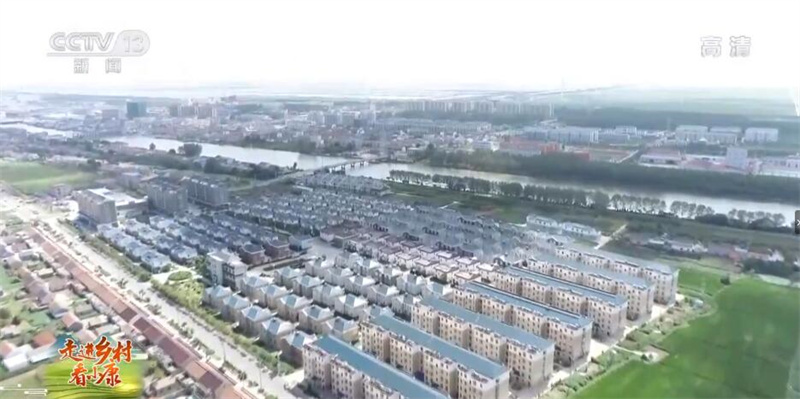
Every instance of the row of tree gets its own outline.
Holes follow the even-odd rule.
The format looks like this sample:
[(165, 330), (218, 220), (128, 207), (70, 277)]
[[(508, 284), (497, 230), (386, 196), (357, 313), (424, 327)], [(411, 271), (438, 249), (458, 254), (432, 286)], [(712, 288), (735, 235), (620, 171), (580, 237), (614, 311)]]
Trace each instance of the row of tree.
[[(430, 175), (416, 172), (397, 170), (391, 170), (389, 180), (419, 185), (435, 185), (457, 191), (521, 198), (542, 203), (586, 207), (647, 214), (664, 214), (667, 210), (667, 205), (665, 201), (657, 198), (644, 197), (622, 194), (615, 194), (610, 197), (605, 192), (585, 190), (574, 188), (537, 185), (526, 185), (516, 182), (498, 182), (471, 177), (462, 177), (436, 174)], [(691, 218), (700, 215), (706, 215), (715, 213), (713, 209), (704, 205), (676, 201), (669, 208), (672, 213), (680, 217)]]
[(645, 167), (636, 164), (587, 161), (573, 154), (563, 153), (549, 154), (531, 157), (510, 155), (487, 151), (460, 152), (437, 151), (429, 157), (429, 163), (434, 166), (497, 172), (559, 180), (642, 188), (694, 193), (720, 197), (731, 197), (784, 202), (796, 202), (800, 189), (792, 178), (769, 176), (757, 176), (700, 171)]

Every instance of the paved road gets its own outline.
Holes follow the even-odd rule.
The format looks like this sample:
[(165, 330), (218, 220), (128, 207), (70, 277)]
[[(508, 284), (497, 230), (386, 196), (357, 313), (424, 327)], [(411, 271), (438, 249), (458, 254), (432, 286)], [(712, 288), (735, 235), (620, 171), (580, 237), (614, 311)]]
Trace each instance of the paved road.
[[(214, 359), (206, 359), (220, 364), (223, 354), (228, 362), (246, 373), (248, 379), (258, 384), (262, 381), (264, 390), (282, 399), (295, 399), (295, 395), (285, 389), (285, 382), (281, 377), (271, 378), (266, 370), (259, 367), (257, 360), (237, 346), (225, 336), (217, 333), (212, 328), (177, 305), (171, 304), (155, 293), (149, 282), (140, 282), (114, 261), (100, 254), (82, 241), (73, 231), (62, 226), (58, 221), (58, 215), (34, 204), (26, 204), (18, 198), (1, 193), (0, 202), (4, 204), (3, 208), (10, 208), (24, 221), (38, 220), (49, 225), (52, 231), (64, 238), (53, 240), (62, 250), (83, 261), (82, 263), (91, 270), (95, 270), (99, 267), (109, 275), (102, 278), (112, 286), (120, 287), (115, 283), (125, 278), (128, 282), (125, 289), (132, 293), (143, 293), (143, 299), (149, 299), (149, 304), (160, 306), (160, 314), (151, 316), (175, 335), (180, 335), (169, 324), (170, 319), (180, 324), (186, 321), (186, 326), (194, 331), (193, 336), (207, 347), (215, 350)], [(129, 300), (144, 310), (148, 304), (130, 295)], [(72, 246), (67, 245), (71, 240)]]

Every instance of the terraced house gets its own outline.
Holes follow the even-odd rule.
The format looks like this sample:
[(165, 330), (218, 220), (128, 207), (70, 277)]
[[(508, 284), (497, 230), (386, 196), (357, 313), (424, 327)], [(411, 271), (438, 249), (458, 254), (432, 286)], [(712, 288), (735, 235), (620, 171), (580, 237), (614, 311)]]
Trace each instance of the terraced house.
[(537, 253), (527, 260), (527, 269), (559, 279), (589, 287), (600, 291), (618, 295), (626, 299), (627, 303), (627, 311), (626, 315), (629, 320), (636, 320), (651, 315), (655, 292), (653, 284), (642, 278), (620, 273), (610, 270), (588, 265), (568, 258), (561, 258), (545, 253)]
[(303, 358), (304, 378), (315, 391), (325, 394), (332, 394), (343, 399), (387, 399), (414, 398), (447, 399), (447, 396), (425, 385), (411, 376), (400, 371), (372, 356), (334, 337), (326, 336), (304, 347)]
[(471, 282), (462, 287), (455, 288), (454, 303), (473, 312), (482, 314), (507, 324), (514, 326), (555, 343), (555, 360), (567, 367), (588, 356), (592, 333), (592, 321), (580, 315), (562, 311), (480, 283)]
[(415, 375), (421, 374), (427, 384), (453, 397), (475, 399), (506, 399), (509, 391), (509, 371), (502, 365), (464, 349), (397, 319), (387, 316), (375, 317), (369, 322), (391, 332), (384, 335), (384, 341), (394, 342), (399, 353), (401, 348), (418, 347), (422, 350), (422, 360), (421, 369), (414, 370)]
[(511, 266), (497, 270), (490, 275), (490, 280), (495, 287), (507, 292), (565, 311), (582, 315), (590, 318), (593, 322), (594, 336), (600, 338), (619, 337), (624, 331), (627, 309), (627, 301), (623, 297), (601, 291), (532, 271)]
[(510, 382), (514, 388), (541, 387), (553, 371), (555, 345), (551, 342), (535, 335), (456, 305), (439, 299), (429, 298), (422, 301), (413, 308), (412, 323), (427, 332), (438, 336), (463, 348), (468, 349), (491, 360), (504, 364), (510, 369)]
[(582, 246), (574, 245), (573, 246), (556, 248), (555, 254), (560, 257), (575, 260), (588, 265), (602, 268), (627, 275), (641, 278), (654, 286), (654, 301), (663, 304), (673, 304), (677, 292), (679, 271), (660, 263), (641, 260), (609, 252)]

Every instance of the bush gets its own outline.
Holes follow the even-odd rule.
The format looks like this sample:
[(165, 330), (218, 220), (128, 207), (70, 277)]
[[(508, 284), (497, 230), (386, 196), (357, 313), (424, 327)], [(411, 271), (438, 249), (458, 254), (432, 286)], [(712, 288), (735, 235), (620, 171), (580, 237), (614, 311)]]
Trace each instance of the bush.
[(188, 271), (182, 270), (183, 271), (178, 271), (174, 272), (169, 275), (168, 280), (173, 281), (182, 281), (188, 279), (192, 277), (192, 273)]

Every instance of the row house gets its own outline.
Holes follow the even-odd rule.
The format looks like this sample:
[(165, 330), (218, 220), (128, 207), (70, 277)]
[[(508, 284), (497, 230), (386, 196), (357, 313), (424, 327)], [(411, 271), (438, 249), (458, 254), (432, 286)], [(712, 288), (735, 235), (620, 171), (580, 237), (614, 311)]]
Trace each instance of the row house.
[(495, 287), (507, 292), (565, 311), (582, 315), (593, 320), (594, 335), (599, 338), (618, 337), (624, 332), (625, 322), (627, 311), (627, 301), (623, 297), (612, 294), (551, 277), (547, 275), (515, 267), (507, 267), (492, 274), (489, 279)]
[[(305, 346), (303, 350), (303, 365), (305, 381), (319, 394), (329, 393), (343, 399), (394, 399), (407, 398), (446, 399), (447, 397), (405, 373), (335, 337), (327, 336)], [(347, 364), (349, 368), (337, 366), (337, 362)]]
[(425, 299), (413, 309), (412, 323), (425, 331), (494, 361), (504, 364), (510, 369), (511, 385), (517, 388), (540, 387), (547, 382), (547, 378), (552, 374), (555, 348), (553, 343), (535, 335), (448, 302), (437, 299)]
[(679, 271), (668, 266), (655, 262), (646, 261), (604, 251), (581, 246), (574, 245), (569, 247), (559, 247), (555, 249), (555, 254), (560, 257), (577, 261), (593, 267), (598, 267), (631, 276), (641, 278), (654, 286), (654, 299), (655, 303), (668, 304), (674, 303), (677, 292)]
[(499, 364), (448, 342), (440, 338), (419, 329), (410, 324), (388, 316), (382, 316), (372, 319), (371, 323), (390, 331), (389, 336), (390, 343), (395, 342), (399, 350), (409, 348), (412, 344), (422, 348), (422, 369), (416, 371), (417, 374), (421, 372), (424, 380), (441, 391), (454, 397), (481, 399), (506, 399), (509, 393), (509, 373), (507, 369)]
[(547, 254), (542, 253), (536, 255), (527, 262), (527, 269), (563, 280), (583, 285), (601, 291), (624, 297), (628, 303), (627, 318), (633, 321), (651, 315), (655, 295), (655, 290), (652, 284), (641, 278), (593, 266), (590, 266), (568, 258), (560, 258)]
[(454, 303), (473, 312), (482, 314), (504, 323), (514, 326), (555, 343), (555, 357), (556, 361), (566, 366), (571, 366), (588, 355), (593, 330), (592, 321), (579, 315), (559, 310), (483, 284), (471, 282), (455, 290)]

